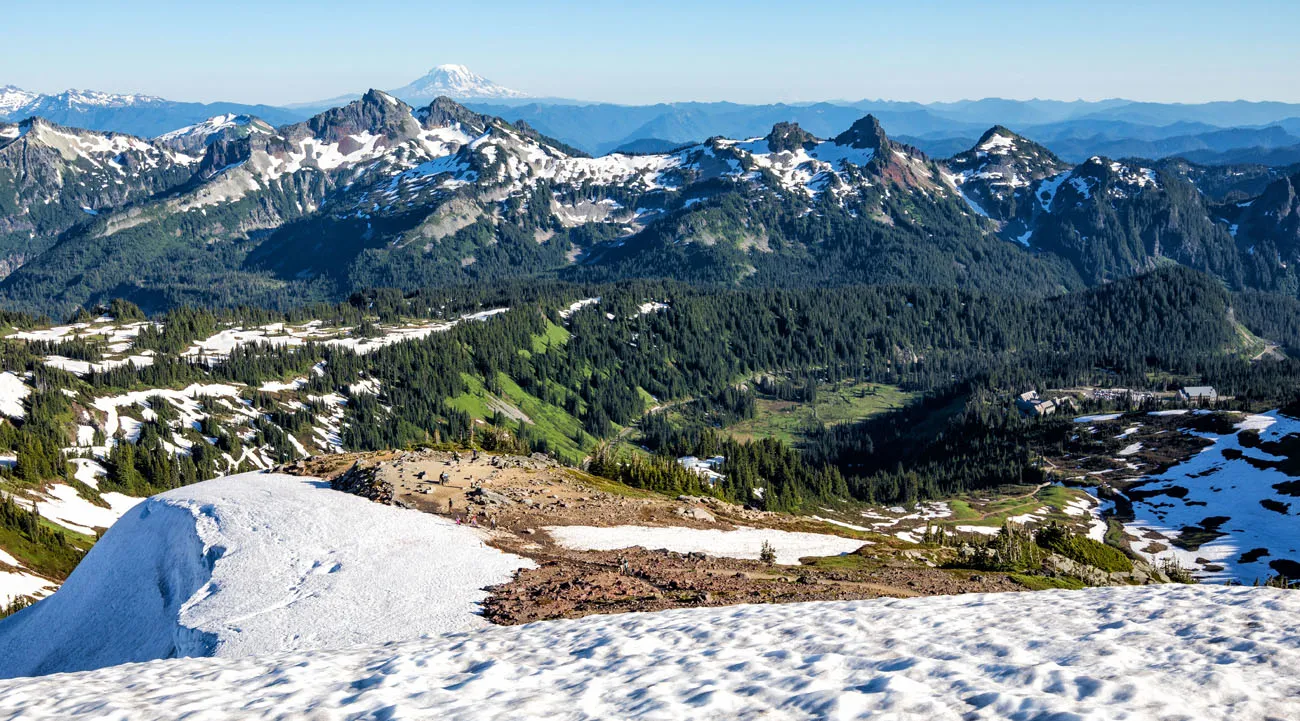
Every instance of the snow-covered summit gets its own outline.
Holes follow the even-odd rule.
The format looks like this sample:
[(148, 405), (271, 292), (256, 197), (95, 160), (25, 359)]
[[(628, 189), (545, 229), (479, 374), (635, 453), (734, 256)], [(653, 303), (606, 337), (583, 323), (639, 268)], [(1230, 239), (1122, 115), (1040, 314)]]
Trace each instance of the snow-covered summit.
[(155, 104), (166, 102), (163, 98), (137, 93), (123, 94), (92, 90), (70, 89), (58, 94), (40, 96), (42, 104), (54, 104), (75, 107), (126, 107), (138, 105)]
[(197, 151), (201, 153), (203, 148), (219, 139), (226, 138), (245, 137), (251, 134), (272, 135), (276, 130), (269, 124), (253, 116), (245, 114), (225, 113), (207, 119), (201, 122), (176, 129), (155, 138), (156, 142), (184, 151)]
[(1050, 719), (1300, 719), (1300, 593), (1267, 588), (1179, 586), (1175, 585), (863, 601), (739, 606), (604, 616), (488, 629), (386, 646), (240, 659), (182, 659), (109, 668), (82, 674), (0, 682), (0, 714), (31, 718), (135, 718), (165, 713), (203, 718), (485, 718)]
[(463, 65), (455, 64), (443, 64), (434, 68), (422, 77), (405, 86), (389, 91), (394, 95), (409, 102), (429, 101), (441, 95), (457, 99), (504, 99), (529, 97), (525, 93), (501, 86), (473, 72)]
[(207, 136), (221, 131), (230, 128), (259, 124), (258, 132), (273, 132), (265, 124), (248, 115), (238, 115), (231, 113), (226, 113), (209, 118), (199, 123), (183, 127), (159, 136), (157, 140), (171, 140), (185, 136), (200, 135)]
[(0, 86), (0, 115), (10, 114), (32, 104), (38, 95), (12, 85)]
[(99, 109), (126, 108), (142, 106), (156, 106), (168, 102), (160, 97), (141, 94), (122, 94), (91, 90), (70, 89), (61, 93), (53, 94), (34, 93), (11, 85), (0, 87), (0, 116), (16, 119), (39, 115), (49, 115), (69, 110), (84, 112)]
[(508, 580), (513, 571), (531, 562), (485, 546), (473, 530), (434, 516), (392, 508), (329, 489), (323, 482), (279, 474), (244, 474), (204, 482), (158, 495), (139, 504), (113, 526), (54, 595), (0, 622), (0, 677), (39, 675), (181, 656), (234, 656), (384, 643), (486, 625), (475, 613), (483, 587)]

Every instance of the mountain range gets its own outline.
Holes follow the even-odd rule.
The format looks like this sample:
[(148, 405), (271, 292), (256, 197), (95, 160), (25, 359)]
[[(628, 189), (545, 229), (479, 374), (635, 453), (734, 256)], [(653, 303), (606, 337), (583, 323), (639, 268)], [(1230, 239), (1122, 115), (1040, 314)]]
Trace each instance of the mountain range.
[(274, 124), (296, 121), (305, 117), (300, 112), (280, 107), (223, 102), (205, 103), (181, 102), (140, 94), (118, 94), (93, 91), (70, 90), (52, 95), (29, 92), (10, 85), (0, 87), (0, 122), (40, 117), (57, 124), (94, 130), (127, 133), (144, 137), (153, 137), (221, 114), (252, 115)]
[(876, 115), (859, 116), (832, 134), (783, 120), (759, 135), (732, 139), (718, 136), (663, 152), (592, 156), (525, 123), (480, 113), (443, 96), (419, 108), (374, 89), (358, 100), (280, 127), (248, 116), (226, 114), (150, 139), (67, 127), (39, 118), (0, 127), (0, 299), (12, 306), (55, 313), (120, 296), (153, 310), (182, 303), (287, 305), (309, 299), (333, 299), (367, 287), (413, 288), (547, 274), (579, 281), (664, 276), (690, 281), (771, 285), (914, 282), (1045, 294), (1115, 280), (1174, 261), (1212, 274), (1234, 287), (1297, 293), (1296, 264), (1300, 259), (1296, 169), (1206, 167), (1177, 160), (1112, 160), (1097, 156), (1076, 164), (1000, 124), (984, 131), (968, 149), (944, 161), (889, 135)]
[[(1151, 103), (1117, 99), (1096, 101), (1016, 100), (995, 98), (929, 103), (872, 100), (756, 105), (716, 102), (664, 103), (638, 106), (537, 97), (495, 83), (460, 64), (443, 64), (407, 85), (386, 92), (417, 108), (445, 95), (482, 113), (521, 121), (586, 153), (662, 151), (715, 136), (750, 137), (761, 135), (777, 122), (792, 121), (818, 135), (833, 135), (866, 113), (876, 116), (898, 138), (934, 157), (949, 157), (969, 148), (991, 125), (1003, 125), (1039, 142), (1067, 161), (1079, 163), (1093, 156), (1158, 158), (1180, 156), (1201, 164), (1251, 163), (1284, 166), (1300, 161), (1300, 105), (1274, 102)], [(45, 96), (7, 85), (0, 89), (0, 121), (16, 122), (36, 115), (65, 126), (152, 137), (223, 114), (256, 116), (274, 125), (295, 122), (360, 98), (360, 93), (278, 107), (224, 102), (207, 104), (170, 101), (151, 96), (75, 91)]]

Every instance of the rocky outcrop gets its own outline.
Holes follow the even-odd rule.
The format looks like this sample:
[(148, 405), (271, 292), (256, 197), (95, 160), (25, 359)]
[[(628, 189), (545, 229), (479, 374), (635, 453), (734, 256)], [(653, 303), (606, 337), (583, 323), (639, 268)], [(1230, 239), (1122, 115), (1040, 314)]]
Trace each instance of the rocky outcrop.
[(332, 489), (363, 497), (382, 504), (393, 504), (394, 489), (391, 483), (385, 482), (378, 477), (379, 465), (364, 465), (358, 461), (353, 467), (330, 483)]
[(1083, 564), (1059, 554), (1052, 553), (1045, 558), (1042, 565), (1044, 575), (1051, 577), (1067, 577), (1076, 578), (1092, 586), (1142, 585), (1152, 583), (1168, 583), (1172, 580), (1161, 571), (1141, 561), (1134, 561), (1132, 570), (1128, 572), (1108, 572), (1090, 565)]
[(812, 134), (801, 128), (798, 124), (789, 122), (781, 122), (775, 124), (766, 138), (769, 147), (772, 152), (796, 151), (802, 148), (808, 148), (816, 144), (817, 140)]

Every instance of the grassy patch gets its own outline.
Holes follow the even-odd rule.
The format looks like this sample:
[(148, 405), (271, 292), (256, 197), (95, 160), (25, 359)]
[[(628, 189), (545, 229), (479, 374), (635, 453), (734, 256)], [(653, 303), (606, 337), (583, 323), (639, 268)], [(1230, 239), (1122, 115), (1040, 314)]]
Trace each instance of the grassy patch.
[(659, 403), (658, 402), (653, 395), (640, 386), (636, 386), (636, 390), (640, 398), (641, 398), (647, 409), (652, 408)]
[(1105, 544), (1111, 547), (1122, 549), (1129, 546), (1124, 530), (1123, 524), (1112, 518), (1107, 520), (1107, 528), (1104, 537)]
[(1070, 577), (1049, 577), (1012, 573), (1007, 576), (1016, 583), (1030, 590), (1070, 589), (1077, 590), (1085, 587), (1084, 581)]
[(481, 419), (487, 419), (492, 413), (488, 407), (486, 401), (488, 394), (481, 381), (475, 376), (468, 374), (461, 375), (467, 386), (467, 391), (447, 400), (447, 404), (454, 408), (468, 414), (474, 418)]
[(1246, 360), (1251, 360), (1267, 349), (1269, 345), (1266, 341), (1254, 334), (1239, 322), (1234, 322), (1233, 325), (1236, 332), (1233, 341), (1229, 341), (1228, 352)]
[(574, 439), (582, 436), (581, 422), (562, 409), (546, 403), (523, 390), (515, 381), (502, 374), (500, 380), (504, 398), (521, 410), (533, 423), (533, 430), (548, 442), (551, 449), (571, 457), (579, 458), (584, 454), (584, 450)]
[(802, 565), (819, 568), (828, 569), (853, 570), (867, 570), (880, 564), (860, 554), (852, 553), (843, 555), (819, 557), (808, 557), (800, 559)]
[(542, 353), (547, 351), (551, 347), (557, 347), (566, 343), (570, 337), (570, 332), (561, 326), (548, 322), (545, 332), (542, 334), (532, 336), (532, 353)]
[(632, 498), (651, 498), (660, 497), (660, 494), (648, 490), (631, 487), (615, 481), (594, 475), (575, 469), (567, 469), (568, 474), (577, 481), (596, 490), (616, 495)]
[(979, 519), (981, 514), (973, 509), (967, 501), (958, 499), (948, 501), (952, 514), (948, 520), (957, 521), (975, 520)]
[(724, 431), (738, 440), (756, 440), (766, 438), (776, 438), (790, 444), (797, 444), (802, 438), (805, 427), (817, 424), (831, 425), (862, 420), (877, 414), (905, 406), (913, 400), (914, 394), (903, 391), (895, 386), (864, 382), (844, 382), (839, 384), (819, 386), (817, 390), (817, 400), (811, 404), (761, 397), (757, 399), (755, 417), (730, 426)]
[[(0, 527), (0, 546), (21, 562), (26, 567), (42, 574), (56, 578), (65, 578), (75, 568), (81, 557), (81, 553), (70, 545), (63, 547), (53, 548), (34, 543), (14, 529)], [(84, 540), (86, 548), (93, 543), (93, 539), (67, 531), (50, 523), (52, 529), (63, 530), (70, 543), (75, 543), (79, 540)]]

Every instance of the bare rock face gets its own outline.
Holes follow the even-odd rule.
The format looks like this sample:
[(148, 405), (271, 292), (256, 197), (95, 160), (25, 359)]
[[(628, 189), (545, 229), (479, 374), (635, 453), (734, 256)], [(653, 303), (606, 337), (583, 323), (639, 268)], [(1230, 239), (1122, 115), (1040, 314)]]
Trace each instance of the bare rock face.
[(394, 498), (394, 489), (392, 484), (380, 479), (378, 474), (379, 466), (363, 466), (359, 463), (331, 482), (332, 489), (360, 496), (382, 504), (393, 504)]

